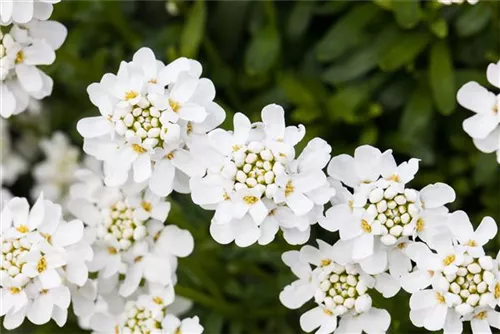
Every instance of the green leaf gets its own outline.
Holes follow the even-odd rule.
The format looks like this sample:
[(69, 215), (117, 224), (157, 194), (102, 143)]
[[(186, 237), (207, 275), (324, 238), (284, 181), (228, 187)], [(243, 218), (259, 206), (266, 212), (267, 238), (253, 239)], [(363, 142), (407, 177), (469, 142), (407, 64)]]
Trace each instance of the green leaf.
[(276, 62), (278, 58), (280, 50), (280, 39), (277, 30), (271, 26), (267, 26), (256, 33), (252, 39), (245, 55), (245, 69), (248, 74), (255, 75), (263, 74), (272, 68), (272, 67)]
[(370, 3), (356, 6), (338, 22), (334, 24), (322, 38), (316, 46), (316, 53), (318, 60), (325, 62), (331, 61), (337, 58), (352, 48), (367, 41), (368, 37), (364, 30), (364, 29), (381, 11), (378, 7)]
[(316, 4), (315, 2), (309, 1), (299, 1), (295, 3), (291, 13), (288, 19), (287, 26), (287, 33), (291, 40), (296, 40), (302, 36), (305, 32), (313, 16)]
[(462, 37), (467, 37), (475, 34), (481, 31), (487, 25), (490, 20), (492, 13), (492, 11), (489, 4), (480, 3), (474, 6), (469, 6), (460, 14), (455, 22), (455, 29), (458, 35)]
[(415, 139), (424, 136), (429, 124), (433, 117), (433, 111), (432, 98), (431, 100), (429, 89), (423, 85), (419, 85), (421, 86), (414, 90), (407, 105), (404, 109), (399, 128), (401, 137), (406, 141), (415, 141)]
[(189, 57), (194, 57), (197, 55), (200, 44), (204, 35), (205, 30), (206, 16), (206, 8), (204, 0), (197, 0), (194, 4), (190, 9), (187, 15), (187, 20), (185, 24), (181, 35), (180, 42), (180, 52), (182, 56)]
[(379, 63), (380, 68), (385, 71), (394, 71), (405, 65), (410, 63), (423, 51), (430, 41), (430, 37), (428, 33), (424, 32), (411, 32), (402, 36), (395, 42), (381, 58)]
[(421, 16), (421, 11), (420, 2), (416, 0), (404, 1), (397, 0), (392, 2), (392, 8), (398, 24), (402, 27), (406, 29), (412, 28), (416, 26), (420, 20)]
[(448, 36), (448, 23), (443, 19), (441, 18), (429, 24), (430, 29), (436, 36), (440, 38), (444, 38)]
[(430, 53), (430, 59), (429, 78), (433, 96), (437, 107), (440, 112), (445, 115), (449, 115), (454, 111), (456, 104), (456, 95), (454, 71), (450, 51), (447, 45), (444, 41), (438, 41), (432, 47)]
[(384, 52), (394, 41), (398, 39), (399, 35), (394, 27), (390, 26), (378, 34), (373, 42), (360, 49), (345, 61), (345, 62), (333, 65), (326, 70), (322, 76), (324, 81), (333, 84), (337, 84), (358, 78), (376, 67), (380, 57)]
[(283, 89), (289, 100), (298, 105), (305, 106), (313, 106), (316, 104), (316, 100), (313, 94), (305, 84), (299, 79), (295, 76), (291, 74), (284, 74), (279, 82), (280, 87)]

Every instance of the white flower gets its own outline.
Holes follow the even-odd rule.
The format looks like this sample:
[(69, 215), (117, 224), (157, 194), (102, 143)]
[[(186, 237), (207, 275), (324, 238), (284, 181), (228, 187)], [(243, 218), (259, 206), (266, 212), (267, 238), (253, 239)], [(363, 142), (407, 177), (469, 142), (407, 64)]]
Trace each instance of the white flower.
[[(474, 116), (466, 119), (463, 123), (463, 128), (473, 139), (475, 146), (481, 151), (487, 153), (497, 152), (497, 160), (500, 164), (500, 95), (496, 95), (480, 85), (476, 82), (469, 82), (460, 88), (457, 94), (457, 101), (464, 107), (476, 113)], [(487, 79), (495, 87), (500, 88), (500, 61), (496, 64), (489, 64), (487, 71)]]
[(55, 52), (63, 43), (67, 34), (66, 28), (60, 23), (53, 21), (41, 21), (35, 20), (23, 25), (13, 25), (8, 34), (0, 30), (0, 92), (2, 96), (0, 109), (2, 117), (7, 118), (14, 114), (18, 114), (27, 109), (32, 99), (40, 100), (51, 94), (53, 84), (52, 79), (36, 66), (41, 65), (51, 65), (55, 59)]
[(35, 184), (31, 191), (33, 199), (38, 197), (42, 192), (46, 198), (52, 201), (56, 201), (65, 206), (70, 185), (74, 182), (74, 177), (76, 170), (80, 168), (79, 161), (79, 151), (76, 147), (72, 146), (68, 138), (61, 132), (57, 132), (49, 139), (43, 139), (40, 143), (40, 147), (44, 154), (46, 159), (34, 166), (33, 171), (33, 176)]
[(89, 239), (93, 241), (94, 258), (90, 265), (90, 271), (99, 273), (99, 277), (106, 279), (112, 278), (116, 282), (119, 274), (125, 275), (124, 281), (120, 283), (119, 291), (122, 296), (130, 296), (138, 288), (142, 278), (149, 282), (167, 285), (175, 280), (176, 258), (188, 256), (193, 250), (193, 239), (190, 233), (173, 225), (163, 225), (170, 210), (170, 203), (157, 197), (148, 190), (143, 191), (141, 185), (131, 184), (127, 187), (119, 188), (110, 188), (103, 185), (99, 176), (87, 170), (83, 170), (78, 172), (81, 182), (75, 183), (70, 190), (71, 198), (68, 204), (68, 210), (86, 224), (86, 232)]
[(2, 299), (1, 316), (5, 315), (4, 322), (5, 328), (10, 329), (20, 326), (26, 316), (30, 321), (36, 324), (42, 324), (47, 322), (52, 318), (61, 326), (65, 323), (69, 304), (70, 294), (66, 282), (83, 285), (87, 278), (88, 273), (85, 265), (81, 266), (81, 258), (75, 256), (74, 249), (84, 248), (83, 233), (83, 223), (77, 220), (66, 222), (62, 220), (61, 207), (45, 199), (41, 196), (30, 210), (28, 202), (23, 198), (14, 198), (7, 203), (2, 211), (1, 217), (2, 223), (1, 237), (2, 243), (2, 260), (0, 265), (1, 291)]
[[(319, 249), (307, 245), (302, 247), (300, 251), (290, 251), (283, 254), (282, 259), (299, 279), (284, 288), (280, 295), (280, 301), (288, 308), (295, 309), (300, 307), (313, 298), (317, 306), (303, 314), (300, 319), (301, 328), (308, 333), (320, 327), (317, 333), (333, 333), (337, 327), (340, 332), (359, 333), (363, 331), (370, 333), (386, 332), (390, 324), (390, 314), (385, 310), (372, 308), (372, 300), (369, 293), (370, 289), (375, 288), (387, 298), (394, 296), (399, 290), (398, 280), (386, 273), (374, 276), (369, 275), (362, 271), (358, 264), (345, 263), (346, 258), (341, 246), (336, 245), (331, 246), (318, 239)], [(310, 265), (315, 267), (312, 271)]]
[(25, 1), (8, 0), (2, 1), (2, 5), (0, 8), (0, 25), (7, 25), (13, 22), (15, 23), (24, 24), (29, 23), (34, 18), (41, 20), (47, 20), (50, 16), (53, 10), (53, 4), (60, 2), (60, 0), (33, 0)]
[(27, 165), (25, 160), (19, 155), (15, 152), (12, 146), (8, 122), (2, 118), (0, 118), (0, 183), (3, 185), (11, 185), (17, 178), (21, 174), (26, 170)]
[[(339, 231), (341, 240), (345, 242), (345, 249), (352, 257), (353, 261), (359, 261), (362, 269), (371, 274), (376, 274), (385, 271), (389, 262), (392, 272), (404, 273), (404, 271), (394, 270), (395, 266), (409, 267), (402, 251), (410, 237), (414, 239), (418, 237), (427, 242), (431, 243), (436, 235), (452, 240), (446, 223), (448, 210), (443, 206), (456, 198), (452, 188), (442, 183), (427, 186), (419, 192), (413, 189), (406, 188), (406, 184), (413, 178), (418, 169), (418, 159), (412, 159), (397, 166), (390, 150), (382, 153), (377, 149), (370, 146), (357, 147), (354, 157), (343, 154), (332, 158), (328, 168), (328, 173), (334, 179), (332, 183), (339, 195), (332, 200), (332, 206), (326, 213), (326, 217), (318, 222), (322, 227), (330, 231)], [(338, 181), (351, 188), (352, 192), (343, 187)]]
[(93, 104), (99, 108), (101, 115), (80, 120), (77, 126), (79, 132), (85, 138), (84, 149), (86, 153), (104, 161), (105, 166), (106, 185), (115, 186), (124, 184), (127, 179), (129, 171), (133, 170), (134, 181), (139, 183), (149, 180), (149, 187), (157, 196), (167, 196), (174, 189), (180, 192), (189, 191), (187, 177), (201, 173), (201, 169), (193, 161), (193, 157), (185, 145), (193, 131), (198, 134), (211, 130), (224, 120), (224, 111), (212, 101), (215, 96), (215, 88), (210, 80), (200, 77), (202, 69), (198, 62), (184, 58), (180, 58), (166, 66), (156, 59), (152, 51), (147, 48), (143, 48), (135, 53), (132, 62), (122, 62), (117, 75), (106, 74), (99, 83), (94, 83), (88, 87), (89, 96)]
[(283, 229), (285, 239), (292, 244), (305, 243), (309, 239), (310, 227), (322, 216), (323, 206), (334, 195), (334, 191), (329, 185), (323, 170), (330, 157), (331, 148), (326, 142), (318, 138), (311, 140), (299, 157), (295, 159), (295, 146), (303, 137), (305, 133), (304, 127), (285, 126), (284, 111), (279, 105), (268, 105), (262, 111), (262, 123), (251, 124), (247, 117), (239, 113), (234, 116), (234, 132), (217, 129), (209, 133), (208, 140), (202, 143), (193, 144), (192, 151), (207, 170), (206, 175), (191, 178), (192, 200), (205, 209), (216, 210), (209, 230), (217, 242), (225, 244), (234, 241), (239, 247), (246, 247), (258, 241), (262, 244), (271, 242), (279, 228)]
[(446, 5), (457, 4), (463, 4), (465, 1), (470, 4), (473, 5), (477, 3), (478, 3), (479, 0), (437, 0), (442, 4)]
[(489, 239), (493, 238), (497, 230), (495, 222), (491, 218), (486, 217), (475, 232), (467, 216), (461, 210), (450, 215), (450, 227), (454, 232), (454, 245), (446, 239), (434, 242), (435, 253), (422, 243), (416, 243), (408, 247), (408, 254), (416, 263), (416, 267), (413, 272), (402, 277), (402, 287), (412, 294), (410, 301), (410, 318), (417, 327), (424, 327), (429, 330), (438, 330), (443, 329), (447, 332), (462, 332), (462, 321), (470, 321), (475, 333), (489, 332), (489, 326), (500, 327), (499, 314), (495, 310), (500, 294), (500, 287), (498, 271), (499, 265), (498, 260), (484, 254), (482, 247)]
[(203, 328), (199, 323), (198, 317), (188, 318), (181, 321), (172, 313), (170, 309), (175, 297), (173, 288), (170, 286), (162, 290), (155, 292), (157, 293), (144, 294), (132, 300), (126, 302), (124, 311), (118, 315), (114, 315), (109, 313), (98, 313), (92, 316), (90, 323), (91, 327), (96, 334), (119, 333), (131, 333), (172, 334), (202, 334)]

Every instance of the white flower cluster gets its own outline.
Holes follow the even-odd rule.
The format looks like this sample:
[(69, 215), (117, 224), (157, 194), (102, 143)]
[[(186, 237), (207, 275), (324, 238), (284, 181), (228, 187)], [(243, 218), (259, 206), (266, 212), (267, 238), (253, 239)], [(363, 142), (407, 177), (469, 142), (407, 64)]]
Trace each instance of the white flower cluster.
[(143, 48), (136, 52), (131, 62), (122, 62), (117, 75), (107, 73), (100, 82), (90, 85), (88, 91), (92, 103), (98, 107), (102, 116), (81, 119), (76, 128), (84, 138), (84, 152), (104, 162), (105, 181), (108, 186), (118, 186), (125, 183), (132, 168), (134, 181), (138, 183), (148, 181), (149, 189), (158, 196), (166, 196), (174, 190), (184, 193), (189, 192), (189, 177), (196, 175), (200, 172), (189, 149), (190, 145), (200, 139), (199, 137), (221, 124), (225, 117), (225, 112), (214, 102), (215, 90), (213, 83), (205, 78), (200, 78), (203, 69), (197, 61), (181, 58), (165, 66), (162, 62), (158, 61), (150, 49)]
[(70, 303), (70, 292), (68, 287), (69, 283), (81, 286), (87, 281), (88, 273), (85, 261), (93, 256), (89, 245), (83, 237), (83, 223), (78, 220), (67, 222), (62, 219), (60, 206), (49, 201), (40, 196), (31, 209), (26, 199), (15, 197), (6, 204), (1, 214), (2, 225), (1, 229), (2, 257), (0, 265), (0, 289), (2, 298), (1, 313), (4, 317), (3, 324), (6, 329), (11, 329), (19, 326), (26, 317), (32, 322), (39, 325), (48, 322), (52, 317), (61, 327), (66, 321), (68, 307)]
[(462, 4), (465, 2), (466, 2), (471, 5), (474, 5), (478, 3), (480, 1), (478, 0), (438, 0), (438, 2), (445, 5), (458, 4)]
[(89, 271), (97, 273), (99, 279), (107, 280), (113, 287), (118, 286), (120, 295), (126, 297), (132, 295), (139, 287), (142, 279), (151, 284), (172, 285), (176, 282), (175, 272), (177, 264), (177, 257), (186, 257), (193, 251), (194, 242), (190, 233), (175, 226), (164, 224), (170, 210), (170, 203), (147, 190), (143, 190), (144, 186), (133, 184), (114, 188), (103, 186), (101, 177), (88, 170), (80, 170), (77, 175), (80, 181), (71, 186), (68, 208), (71, 213), (83, 221), (86, 225), (86, 236), (91, 244), (94, 252), (94, 258), (89, 265)]
[(53, 80), (36, 66), (43, 65), (51, 65), (55, 59), (55, 52), (63, 43), (67, 34), (66, 28), (60, 23), (53, 21), (47, 21), (52, 12), (52, 3), (57, 2), (49, 0), (45, 1), (37, 0), (35, 1), (3, 1), (0, 10), (0, 25), (5, 27), (0, 27), (0, 92), (1, 96), (0, 115), (5, 118), (18, 114), (27, 109), (31, 99), (40, 100), (52, 94)]
[(32, 198), (36, 198), (43, 193), (46, 198), (52, 201), (60, 203), (65, 210), (66, 207), (68, 194), (70, 185), (75, 181), (75, 173), (80, 167), (79, 158), (80, 152), (78, 148), (71, 145), (69, 138), (61, 132), (55, 132), (51, 139), (42, 139), (40, 142), (40, 147), (46, 159), (34, 166), (33, 171), (33, 176), (35, 183), (31, 191)]
[[(388, 298), (399, 292), (400, 285), (412, 295), (410, 302), (411, 311), (410, 318), (415, 326), (455, 333), (462, 332), (462, 322), (471, 321), (473, 332), (477, 334), (489, 331), (489, 326), (500, 328), (500, 313), (494, 310), (500, 301), (499, 262), (486, 255), (482, 247), (497, 234), (497, 226), (493, 219), (487, 216), (475, 232), (465, 212), (459, 211), (450, 214), (445, 205), (455, 200), (455, 191), (444, 183), (429, 185), (419, 191), (406, 187), (418, 170), (418, 160), (414, 159), (397, 165), (391, 151), (382, 152), (370, 145), (357, 148), (353, 157), (343, 154), (332, 158), (327, 170), (336, 193), (324, 218), (318, 222), (326, 230), (339, 232), (340, 240), (331, 246), (318, 239), (319, 250), (306, 245), (299, 251), (283, 253), (283, 260), (299, 279), (284, 289), (279, 298), (285, 306), (294, 309), (300, 307), (313, 297), (317, 307), (303, 314), (300, 320), (302, 329), (309, 332), (319, 327), (318, 333), (347, 332), (351, 333), (372, 332), (386, 332), (390, 324), (390, 316), (386, 311), (372, 308), (368, 290), (374, 288)], [(310, 265), (316, 266), (312, 271)]]
[[(472, 111), (477, 114), (463, 121), (463, 128), (467, 134), (471, 136), (476, 147), (481, 151), (487, 153), (496, 152), (497, 157), (497, 161), (500, 165), (500, 94), (496, 95), (480, 85), (476, 82), (469, 82), (460, 88), (457, 94), (457, 101), (464, 107)], [(487, 69), (487, 78), (490, 84), (500, 89), (500, 61), (496, 64), (490, 64)]]
[(211, 234), (217, 242), (224, 244), (234, 241), (238, 246), (245, 247), (257, 242), (264, 244), (271, 242), (280, 228), (283, 232), (286, 240), (291, 244), (303, 244), (309, 239), (310, 225), (315, 224), (323, 213), (323, 206), (334, 194), (334, 189), (330, 187), (323, 169), (329, 161), (331, 148), (324, 140), (317, 138), (310, 141), (300, 156), (296, 158), (295, 147), (304, 137), (305, 131), (303, 126), (285, 126), (284, 111), (279, 105), (269, 105), (262, 110), (262, 122), (252, 124), (247, 117), (239, 113), (234, 116), (234, 132), (229, 132), (222, 129), (217, 129), (209, 133), (207, 140), (193, 145), (193, 153), (206, 168), (206, 174), (201, 177), (197, 176), (191, 178), (191, 188), (193, 201), (207, 209), (216, 211), (210, 227)]

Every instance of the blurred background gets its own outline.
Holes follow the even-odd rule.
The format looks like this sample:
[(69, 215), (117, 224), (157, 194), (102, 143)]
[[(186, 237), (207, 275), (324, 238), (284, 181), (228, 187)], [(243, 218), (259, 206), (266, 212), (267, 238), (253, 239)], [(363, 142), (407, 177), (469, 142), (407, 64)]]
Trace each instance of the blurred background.
[[(413, 157), (421, 158), (421, 170), (410, 186), (417, 189), (434, 182), (445, 182), (456, 188), (457, 200), (449, 207), (467, 211), (476, 226), (486, 214), (500, 222), (500, 172), (494, 154), (487, 155), (479, 152), (462, 129), (462, 121), (473, 114), (457, 105), (456, 94), (459, 87), (472, 79), (491, 89), (486, 80), (487, 65), (500, 59), (500, 2), (481, 0), (474, 6), (468, 4), (445, 6), (435, 1), (400, 1), (380, 0), (371, 2), (351, 1), (208, 1), (63, 1), (56, 5), (52, 19), (63, 23), (70, 31), (66, 42), (58, 52), (55, 64), (44, 69), (54, 80), (54, 93), (32, 112), (9, 119), (15, 137), (32, 163), (44, 159), (37, 142), (58, 130), (66, 133), (77, 147), (81, 147), (82, 139), (76, 130), (76, 123), (80, 118), (99, 114), (86, 94), (87, 85), (100, 80), (104, 73), (117, 71), (120, 61), (129, 60), (138, 47), (147, 46), (154, 50), (158, 59), (169, 62), (180, 56), (196, 58), (203, 64), (205, 77), (212, 79), (217, 89), (216, 101), (227, 111), (226, 129), (232, 128), (232, 114), (242, 111), (256, 122), (265, 104), (276, 103), (284, 106), (289, 124), (305, 124), (308, 133), (302, 143), (318, 135), (332, 144), (334, 155), (353, 152), (360, 144), (374, 145), (382, 150), (393, 149), (400, 162)], [(180, 260), (177, 293), (194, 301), (193, 315), (199, 315), (206, 333), (300, 333), (299, 315), (311, 305), (295, 311), (288, 310), (279, 303), (278, 293), (295, 278), (280, 260), (281, 253), (292, 248), (279, 237), (269, 246), (255, 245), (246, 249), (216, 244), (207, 233), (211, 214), (191, 204), (189, 196), (174, 194), (171, 199), (174, 207), (168, 221), (190, 230), (195, 239), (195, 251), (190, 257)], [(409, 319), (408, 295), (401, 291), (397, 297), (387, 301), (376, 295), (375, 306), (387, 308), (392, 317), (391, 333), (415, 333), (424, 331), (413, 326)], [(73, 317), (62, 330), (52, 322), (40, 328), (26, 323), (14, 333), (82, 333)], [(28, 197), (33, 179), (28, 171), (10, 188), (15, 195)], [(309, 243), (318, 237), (333, 243), (338, 236), (315, 227)], [(500, 248), (500, 239), (489, 242), (487, 251), (493, 254)]]

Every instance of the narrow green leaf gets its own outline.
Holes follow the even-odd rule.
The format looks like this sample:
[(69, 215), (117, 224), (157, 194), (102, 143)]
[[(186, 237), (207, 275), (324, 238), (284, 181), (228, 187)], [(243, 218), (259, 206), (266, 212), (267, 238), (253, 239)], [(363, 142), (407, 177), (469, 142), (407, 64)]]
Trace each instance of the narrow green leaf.
[(187, 15), (187, 20), (184, 26), (180, 39), (180, 52), (182, 56), (189, 57), (194, 57), (197, 55), (200, 44), (204, 35), (206, 19), (206, 9), (204, 0), (197, 0), (194, 4), (190, 9)]
[(407, 141), (414, 141), (424, 135), (433, 116), (433, 108), (432, 101), (429, 90), (425, 85), (420, 85), (420, 87), (416, 88), (413, 92), (408, 103), (404, 109), (399, 128), (400, 136)]
[(455, 22), (455, 29), (458, 35), (462, 37), (467, 37), (475, 34), (481, 31), (487, 25), (490, 20), (492, 13), (491, 6), (488, 4), (480, 3), (474, 6), (470, 6), (467, 8), (460, 14)]
[(305, 106), (314, 106), (316, 102), (313, 94), (305, 84), (292, 74), (286, 74), (281, 77), (279, 84), (282, 89), (283, 89), (289, 100), (298, 105)]
[(280, 39), (277, 30), (271, 26), (268, 26), (258, 31), (254, 36), (245, 54), (245, 68), (247, 73), (251, 75), (257, 75), (265, 73), (274, 65), (278, 58), (280, 50)]
[(438, 41), (432, 47), (430, 53), (430, 63), (429, 74), (430, 84), (435, 102), (438, 109), (442, 114), (447, 115), (451, 114), (454, 110), (456, 105), (456, 97), (455, 80), (452, 61), (449, 48), (444, 41)]
[(364, 29), (381, 11), (378, 7), (370, 3), (356, 6), (331, 27), (327, 33), (322, 38), (316, 46), (316, 54), (319, 60), (325, 62), (334, 60), (352, 48), (367, 41), (368, 37), (364, 30)]
[(404, 1), (397, 0), (392, 2), (392, 8), (397, 22), (402, 28), (409, 29), (415, 27), (418, 23), (420, 21), (422, 12), (421, 11), (420, 2), (416, 0)]
[(360, 77), (376, 67), (381, 55), (394, 41), (398, 39), (399, 35), (394, 27), (390, 26), (383, 31), (377, 34), (377, 36), (373, 42), (360, 49), (345, 61), (345, 62), (333, 65), (326, 70), (322, 76), (324, 81), (333, 84), (339, 84)]
[(303, 35), (307, 28), (313, 16), (316, 4), (315, 2), (309, 1), (299, 1), (295, 3), (291, 13), (288, 19), (287, 26), (287, 33), (291, 40), (295, 40), (299, 38)]
[(401, 67), (410, 63), (423, 51), (430, 41), (430, 37), (428, 33), (424, 32), (412, 32), (402, 36), (396, 41), (381, 58), (379, 62), (380, 68), (385, 71), (393, 71), (398, 69)]
[(429, 24), (430, 29), (436, 36), (440, 38), (444, 38), (447, 37), (448, 33), (448, 23), (443, 19), (441, 18)]

